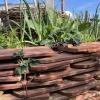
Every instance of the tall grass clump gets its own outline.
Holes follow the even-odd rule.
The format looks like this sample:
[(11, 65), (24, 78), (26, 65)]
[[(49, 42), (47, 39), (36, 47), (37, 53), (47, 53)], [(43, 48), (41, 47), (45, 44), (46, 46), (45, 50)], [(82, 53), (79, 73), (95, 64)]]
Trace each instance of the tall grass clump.
[(88, 11), (86, 11), (84, 17), (83, 15), (79, 21), (81, 24), (80, 28), (83, 29), (85, 29), (81, 32), (80, 36), (81, 34), (81, 41), (84, 42), (89, 42), (100, 41), (100, 24), (99, 13), (99, 9), (100, 3), (99, 3), (96, 9), (95, 13), (92, 17), (92, 18), (89, 16), (87, 15), (90, 15)]
[[(29, 5), (26, 0), (22, 0), (21, 2), (23, 2), (26, 7), (27, 8), (23, 10), (23, 9), (21, 10), (24, 18), (21, 25), (20, 25), (17, 23), (16, 23), (18, 27), (22, 28), (21, 29), (22, 34), (21, 32), (22, 35), (23, 33), (21, 40), (23, 41), (21, 42), (28, 43), (34, 45), (47, 45), (57, 42), (58, 42), (75, 43), (76, 43), (76, 44), (80, 42), (80, 34), (78, 28), (78, 20), (73, 20), (67, 16), (61, 16), (58, 14), (56, 9), (52, 10), (51, 9), (47, 10), (46, 11), (46, 6), (44, 2), (44, 11), (41, 12), (41, 8), (39, 3), (38, 0), (36, 0), (36, 4), (37, 2), (35, 9), (36, 7), (36, 10), (33, 15), (32, 10), (29, 6)], [(25, 37), (27, 37), (26, 41), (25, 38)]]

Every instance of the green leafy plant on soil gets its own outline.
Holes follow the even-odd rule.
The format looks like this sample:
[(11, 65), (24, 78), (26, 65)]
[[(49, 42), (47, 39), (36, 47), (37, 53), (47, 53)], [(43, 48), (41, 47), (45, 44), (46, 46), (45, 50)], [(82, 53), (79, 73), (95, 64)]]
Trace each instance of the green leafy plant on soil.
[[(38, 0), (37, 1), (37, 10), (36, 14), (33, 15), (32, 11), (28, 4), (26, 0), (23, 0), (24, 3), (27, 9), (22, 10), (24, 18), (23, 24), (25, 25), (22, 26), (18, 25), (22, 30), (22, 34), (23, 32), (26, 37), (27, 35), (27, 40), (23, 41), (26, 43), (29, 43), (33, 45), (47, 45), (57, 42), (58, 42), (76, 43), (76, 44), (80, 43), (80, 34), (78, 30), (77, 20), (73, 20), (68, 17), (69, 16), (64, 17), (60, 16), (59, 15), (55, 9), (53, 10), (50, 9), (48, 10), (45, 9), (42, 14), (40, 10), (41, 9)], [(28, 31), (26, 30), (27, 28), (28, 30)], [(34, 32), (31, 31), (34, 30)], [(35, 38), (32, 37), (36, 36), (35, 37)]]

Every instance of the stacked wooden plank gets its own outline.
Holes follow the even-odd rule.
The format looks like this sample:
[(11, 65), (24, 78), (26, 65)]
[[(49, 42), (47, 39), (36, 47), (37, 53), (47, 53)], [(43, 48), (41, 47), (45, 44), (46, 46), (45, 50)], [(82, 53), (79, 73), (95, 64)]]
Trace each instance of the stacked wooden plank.
[(22, 77), (16, 76), (14, 72), (14, 69), (19, 67), (20, 66), (16, 63), (14, 63), (18, 58), (13, 57), (15, 53), (23, 49), (14, 49), (0, 50), (0, 58), (1, 62), (0, 67), (0, 80), (1, 84), (0, 86), (0, 90), (4, 90), (6, 91), (10, 90), (12, 92), (3, 97), (3, 100), (6, 100), (6, 98), (12, 98), (8, 100), (28, 100), (26, 99), (33, 100), (41, 100), (39, 99), (48, 100), (66, 100), (70, 97), (78, 95), (85, 91), (96, 88), (99, 86), (100, 66), (98, 60), (93, 58), (94, 57), (90, 55), (92, 54), (86, 54), (80, 53), (78, 54), (65, 52), (61, 53), (55, 52), (50, 49), (47, 47), (33, 47), (29, 48), (24, 48), (23, 50), (24, 56), (23, 54), (23, 59), (31, 58), (37, 61), (37, 63), (31, 63), (28, 65), (29, 69), (28, 73), (27, 73), (25, 79), (23, 74)]
[(21, 49), (1, 49), (0, 52), (0, 90), (6, 90), (20, 88), (22, 87), (22, 83), (20, 82), (22, 78), (21, 76), (16, 76), (15, 73), (15, 69), (19, 67), (18, 60), (20, 58), (16, 57), (15, 56), (16, 52), (18, 52), (22, 51), (23, 53), (23, 54), (22, 58), (25, 59), (33, 57), (43, 57), (50, 56), (54, 55), (54, 51), (53, 51), (49, 48), (45, 46), (46, 47), (40, 46), (42, 47), (32, 47)]
[[(65, 100), (69, 97), (67, 96), (73, 96), (73, 94), (77, 94), (77, 95), (92, 88), (96, 87), (97, 82), (95, 81), (94, 76), (96, 76), (98, 75), (100, 71), (96, 71), (99, 69), (98, 66), (98, 62), (91, 58), (89, 55), (79, 54), (62, 53), (60, 54), (55, 54), (55, 55), (51, 57), (41, 58), (38, 59), (40, 63), (37, 65), (30, 65), (30, 72), (27, 76), (27, 92), (26, 94), (25, 90), (17, 90), (13, 92), (15, 96), (16, 95), (22, 98), (26, 96), (29, 97), (38, 97), (43, 95), (47, 95), (48, 92), (49, 96), (47, 100), (48, 100), (51, 98), (54, 100), (60, 98), (65, 98)], [(82, 68), (76, 67), (72, 67), (77, 64), (83, 67)], [(34, 98), (33, 100), (35, 100)]]
[(82, 52), (87, 53), (98, 53), (96, 52), (100, 53), (100, 42), (90, 42), (86, 43), (83, 43), (79, 45), (75, 46), (74, 46), (70, 44), (64, 44), (57, 47), (59, 50), (70, 52), (77, 53), (84, 53)]
[[(22, 19), (22, 17), (20, 15), (20, 10), (18, 9), (14, 9), (13, 11), (11, 10), (10, 9), (8, 15), (6, 11), (1, 11), (0, 13), (0, 17), (3, 24), (3, 26), (7, 27), (9, 23), (10, 24), (14, 26), (17, 24), (15, 24), (10, 20), (12, 20), (19, 23)], [(9, 21), (8, 19), (9, 17)]]
[[(3, 24), (5, 27), (8, 26), (8, 20), (7, 16), (8, 16), (10, 21), (9, 21), (12, 26), (13, 26), (17, 25), (13, 23), (12, 20), (18, 23), (23, 21), (24, 15), (23, 14), (23, 10), (24, 10), (28, 9), (24, 6), (23, 8), (22, 6), (20, 11), (20, 7), (15, 7), (8, 9), (8, 15), (6, 11), (0, 11), (0, 16), (1, 20), (3, 23)], [(40, 8), (42, 14), (44, 14), (45, 10), (45, 8), (41, 6), (41, 10)], [(35, 8), (34, 7), (30, 7), (31, 10), (34, 15), (35, 12)]]

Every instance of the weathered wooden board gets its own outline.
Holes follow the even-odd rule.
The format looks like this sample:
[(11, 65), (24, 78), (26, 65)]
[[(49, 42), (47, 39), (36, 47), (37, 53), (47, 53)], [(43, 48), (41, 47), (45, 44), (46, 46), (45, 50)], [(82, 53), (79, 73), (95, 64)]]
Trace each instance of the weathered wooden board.
[(77, 75), (77, 76), (68, 77), (68, 79), (75, 81), (81, 81), (88, 80), (93, 78), (93, 76), (90, 76), (92, 75), (88, 73), (88, 74)]
[[(64, 65), (66, 66), (57, 67), (46, 70), (45, 72), (52, 72), (64, 70), (68, 67), (68, 65)], [(44, 71), (43, 70), (43, 72), (44, 72)]]
[(100, 63), (98, 61), (88, 60), (90, 61), (86, 61), (77, 63), (71, 65), (72, 68), (80, 68), (78, 69), (87, 68), (94, 67), (98, 65)]
[[(31, 86), (31, 90), (28, 90), (27, 93), (28, 97), (32, 97), (44, 94), (49, 93), (50, 93), (60, 90), (73, 87), (75, 86), (84, 85), (82, 84), (86, 84), (90, 81), (83, 81), (79, 82), (73, 81), (69, 81), (65, 80), (67, 81), (53, 86), (47, 86), (44, 88), (33, 88), (33, 90)], [(25, 96), (26, 95), (26, 91), (24, 90), (17, 90), (19, 91), (14, 91), (14, 94), (17, 95), (21, 95), (21, 97)], [(28, 87), (30, 87), (29, 85)]]
[(100, 75), (100, 71), (95, 71), (91, 72), (83, 74), (72, 76), (67, 78), (74, 81), (82, 81), (94, 78), (98, 77)]
[(19, 89), (23, 87), (23, 84), (20, 82), (16, 83), (6, 84), (0, 84), (0, 90), (10, 90), (15, 89)]
[(41, 74), (38, 76), (34, 76), (34, 81), (37, 82), (44, 82), (58, 79), (63, 77), (64, 76), (66, 75), (64, 74), (68, 75), (69, 73), (69, 72), (73, 71), (69, 68), (71, 67), (69, 67), (65, 70), (54, 72), (47, 73)]
[(96, 52), (91, 54), (94, 58), (95, 55), (96, 57), (100, 57), (100, 50)]
[(42, 59), (38, 59), (41, 64), (51, 63), (56, 62), (68, 60), (79, 58), (86, 57), (90, 56), (89, 55), (79, 54), (65, 53), (61, 53), (57, 54), (53, 55), (55, 56), (43, 58)]
[(52, 56), (56, 53), (48, 47), (44, 46), (41, 46), (37, 47), (29, 47), (21, 49), (1, 49), (0, 52), (0, 60), (14, 59), (13, 58), (14, 53), (19, 52), (17, 51), (23, 50), (24, 56), (23, 58), (34, 57), (39, 57)]
[[(66, 69), (70, 66), (69, 65), (65, 65), (65, 66), (56, 67), (49, 69), (45, 71), (46, 70), (37, 71), (39, 72), (35, 71), (35, 72), (39, 73), (43, 73), (52, 72), (61, 71)], [(29, 74), (34, 74), (34, 70), (33, 72), (31, 69)]]
[[(45, 88), (37, 88), (39, 89), (35, 89), (27, 90), (27, 97), (33, 97), (43, 95), (48, 93), (47, 89)], [(22, 98), (26, 96), (26, 91), (24, 90), (17, 90), (13, 91), (13, 94), (17, 95), (18, 97), (22, 97)]]
[(100, 43), (98, 42), (94, 42), (90, 43), (83, 43), (78, 46), (71, 46), (73, 45), (69, 46), (68, 45), (60, 46), (59, 45), (58, 49), (64, 51), (76, 53), (79, 53), (83, 52), (90, 53), (100, 51)]
[(84, 69), (73, 69), (69, 67), (70, 68), (65, 69), (67, 70), (55, 72), (49, 73), (40, 74), (39, 76), (34, 76), (34, 81), (37, 82), (43, 82), (57, 79), (66, 77), (80, 74), (93, 71), (97, 69), (93, 67), (94, 68)]
[(86, 57), (82, 57), (84, 58), (79, 58), (67, 60), (53, 63), (46, 64), (42, 64), (34, 65), (35, 66), (31, 65), (29, 66), (31, 66), (30, 69), (32, 71), (39, 71), (37, 72), (41, 71), (39, 72), (43, 71), (50, 70), (53, 68), (57, 69), (55, 68), (59, 67), (62, 67), (66, 65), (66, 69), (68, 64), (69, 67), (69, 64), (75, 63), (83, 61), (90, 60), (92, 58)]
[[(30, 88), (31, 87), (38, 87), (43, 86), (41, 87), (45, 86), (56, 85), (64, 82), (63, 81), (62, 79), (56, 79), (58, 80), (54, 80), (42, 83), (38, 82), (33, 82), (35, 81), (28, 82)], [(30, 80), (32, 80), (31, 78)], [(32, 77), (33, 79), (33, 76)]]
[(11, 63), (3, 63), (5, 64), (0, 64), (0, 70), (13, 69), (19, 67), (19, 64)]
[(4, 95), (0, 97), (0, 100), (42, 100), (40, 99), (45, 100), (49, 100), (49, 94), (47, 94), (49, 93), (45, 94), (33, 97), (26, 98), (24, 97), (21, 98), (12, 94), (4, 94)]
[(0, 77), (0, 83), (6, 83), (17, 82), (21, 81), (21, 77), (17, 76), (9, 76), (5, 77)]
[(86, 84), (92, 81), (93, 80), (83, 81), (79, 82), (66, 80), (67, 81), (60, 84), (58, 84), (55, 86), (47, 87), (47, 91), (50, 93), (51, 93), (61, 90), (71, 88), (76, 86), (80, 86), (81, 85)]
[(9, 70), (7, 71), (0, 71), (0, 77), (13, 76), (14, 75), (14, 71), (13, 70)]
[(75, 87), (64, 90), (57, 92), (63, 95), (73, 96), (74, 94), (74, 96), (81, 93), (93, 88), (96, 87), (96, 82), (90, 82), (90, 83), (83, 85), (82, 85)]
[[(79, 81), (73, 81), (65, 80), (63, 81), (59, 79), (60, 80), (55, 80), (55, 82), (54, 81), (50, 82), (51, 81), (43, 83), (40, 85), (39, 86), (39, 82), (36, 86), (36, 83), (29, 82), (25, 81), (27, 82), (22, 81), (17, 83), (1, 84), (0, 85), (0, 90), (12, 90), (21, 89), (22, 92), (23, 89), (22, 88), (26, 87), (27, 85), (27, 87), (32, 89), (33, 87), (34, 91), (35, 89), (37, 94), (41, 92), (42, 92), (42, 91), (39, 90), (44, 89), (45, 93), (55, 92), (56, 91), (68, 88), (72, 87), (77, 86), (88, 83), (91, 81), (92, 81), (94, 80), (81, 81), (77, 82)], [(58, 83), (55, 84), (56, 81)], [(37, 91), (41, 91), (40, 92), (39, 92)], [(50, 85), (51, 84), (53, 85)]]
[(69, 60), (70, 65), (71, 64), (84, 61), (91, 60), (91, 57), (84, 57), (80, 58)]
[(34, 72), (35, 71), (46, 71), (46, 70), (58, 67), (61, 67), (66, 65), (67, 68), (67, 64), (69, 67), (69, 65), (68, 61), (60, 61), (62, 62), (58, 62), (47, 64), (39, 64), (35, 66), (36, 65), (32, 66), (34, 65), (29, 65), (31, 66), (30, 69), (30, 70)]

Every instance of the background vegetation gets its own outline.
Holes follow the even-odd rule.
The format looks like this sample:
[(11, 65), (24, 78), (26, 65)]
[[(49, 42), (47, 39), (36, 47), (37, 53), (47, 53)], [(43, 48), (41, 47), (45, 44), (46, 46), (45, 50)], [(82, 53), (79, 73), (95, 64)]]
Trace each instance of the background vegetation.
[[(42, 11), (39, 3), (38, 0), (37, 1), (36, 10), (37, 11), (33, 13), (26, 0), (21, 0), (20, 2), (20, 7), (21, 9), (20, 14), (21, 18), (23, 15), (23, 20), (21, 20), (20, 24), (12, 20), (9, 21), (12, 22), (17, 26), (15, 27), (14, 27), (10, 25), (10, 30), (6, 33), (4, 33), (0, 32), (0, 48), (16, 48), (28, 46), (48, 45), (51, 46), (52, 44), (59, 43), (65, 43), (69, 44), (70, 43), (74, 45), (76, 45), (82, 42), (90, 42), (99, 41), (100, 39), (100, 21), (98, 12), (99, 8), (99, 3), (96, 9), (95, 14), (91, 17), (90, 18), (89, 13), (87, 10), (84, 15), (83, 13), (79, 15), (78, 15), (73, 19), (66, 15), (60, 13), (60, 14), (58, 13), (56, 9), (52, 10), (50, 9)], [(26, 9), (22, 9), (21, 5), (23, 2), (26, 7)], [(44, 3), (44, 6), (46, 9), (45, 5)]]

